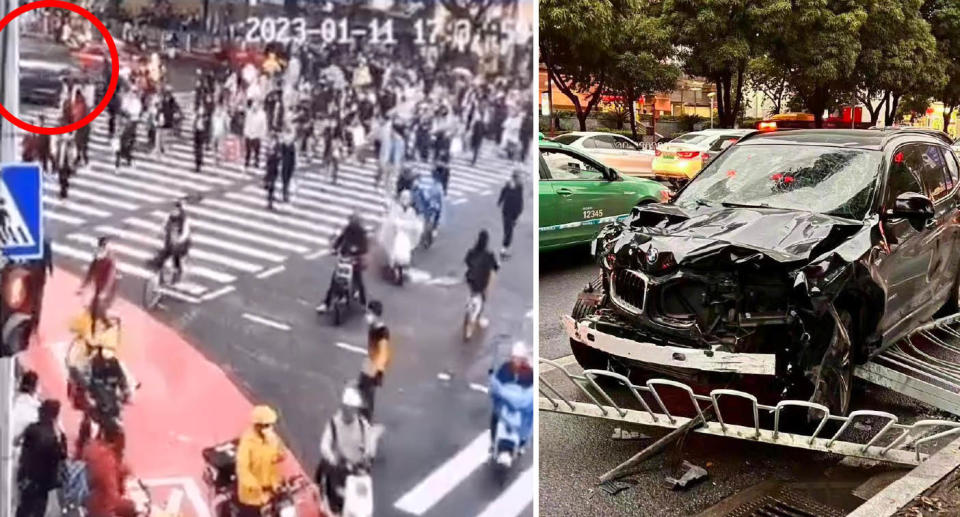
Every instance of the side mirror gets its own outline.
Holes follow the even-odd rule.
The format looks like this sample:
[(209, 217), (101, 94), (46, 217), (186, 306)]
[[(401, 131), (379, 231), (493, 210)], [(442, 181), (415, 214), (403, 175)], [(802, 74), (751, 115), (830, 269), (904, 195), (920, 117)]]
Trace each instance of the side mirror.
[(921, 194), (912, 192), (901, 193), (895, 200), (893, 207), (886, 210), (883, 215), (887, 219), (892, 219), (903, 218), (908, 220), (912, 223), (923, 223), (930, 219), (934, 216), (934, 209), (932, 201), (927, 197)]
[(607, 181), (616, 181), (620, 178), (616, 170), (612, 168), (606, 168), (604, 176)]

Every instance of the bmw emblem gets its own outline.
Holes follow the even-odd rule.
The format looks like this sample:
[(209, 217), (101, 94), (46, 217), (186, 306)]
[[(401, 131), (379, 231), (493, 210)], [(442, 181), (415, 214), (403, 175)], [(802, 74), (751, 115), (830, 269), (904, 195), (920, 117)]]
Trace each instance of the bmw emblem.
[(657, 261), (659, 254), (658, 249), (651, 247), (649, 251), (648, 251), (646, 255), (646, 259), (649, 264), (653, 264)]

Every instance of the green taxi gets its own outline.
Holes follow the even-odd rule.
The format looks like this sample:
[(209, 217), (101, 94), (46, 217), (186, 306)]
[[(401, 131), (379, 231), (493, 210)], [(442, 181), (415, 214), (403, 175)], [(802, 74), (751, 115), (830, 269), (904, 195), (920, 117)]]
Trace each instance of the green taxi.
[(632, 208), (638, 204), (668, 200), (669, 190), (655, 181), (623, 175), (578, 151), (564, 145), (541, 137), (539, 144), (539, 250), (544, 251), (589, 243), (604, 225), (629, 214)]

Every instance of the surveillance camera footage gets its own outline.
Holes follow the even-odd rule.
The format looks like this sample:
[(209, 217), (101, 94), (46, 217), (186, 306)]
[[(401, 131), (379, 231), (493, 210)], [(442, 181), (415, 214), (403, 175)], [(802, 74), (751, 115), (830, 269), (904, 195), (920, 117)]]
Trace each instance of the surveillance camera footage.
[[(0, 478), (14, 488), (0, 516), (86, 515), (184, 516), (532, 516), (535, 483), (533, 467), (533, 220), (532, 147), (533, 3), (519, 0), (334, 1), (290, 0), (88, 0), (73, 2), (103, 22), (117, 48), (119, 74), (113, 78), (109, 42), (88, 19), (59, 5), (27, 11), (1, 34), (19, 55), (19, 91), (4, 90), (4, 106), (27, 124), (52, 129), (79, 122), (110, 97), (92, 123), (61, 135), (17, 130), (15, 154), (3, 158), (40, 179), (32, 206), (18, 194), (14, 173), (3, 168), (3, 356), (13, 356), (6, 382), (11, 412), (1, 437), (14, 447)], [(33, 254), (10, 255), (7, 235), (19, 232), (36, 248)]]

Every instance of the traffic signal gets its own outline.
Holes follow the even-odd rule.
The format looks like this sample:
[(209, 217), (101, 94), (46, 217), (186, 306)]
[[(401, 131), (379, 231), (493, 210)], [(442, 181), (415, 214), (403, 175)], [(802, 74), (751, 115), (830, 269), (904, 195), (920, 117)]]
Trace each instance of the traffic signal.
[(31, 270), (25, 266), (8, 264), (0, 272), (0, 286), (2, 286), (2, 301), (0, 301), (0, 357), (10, 357), (28, 347), (34, 314), (34, 306), (30, 287), (31, 277)]

